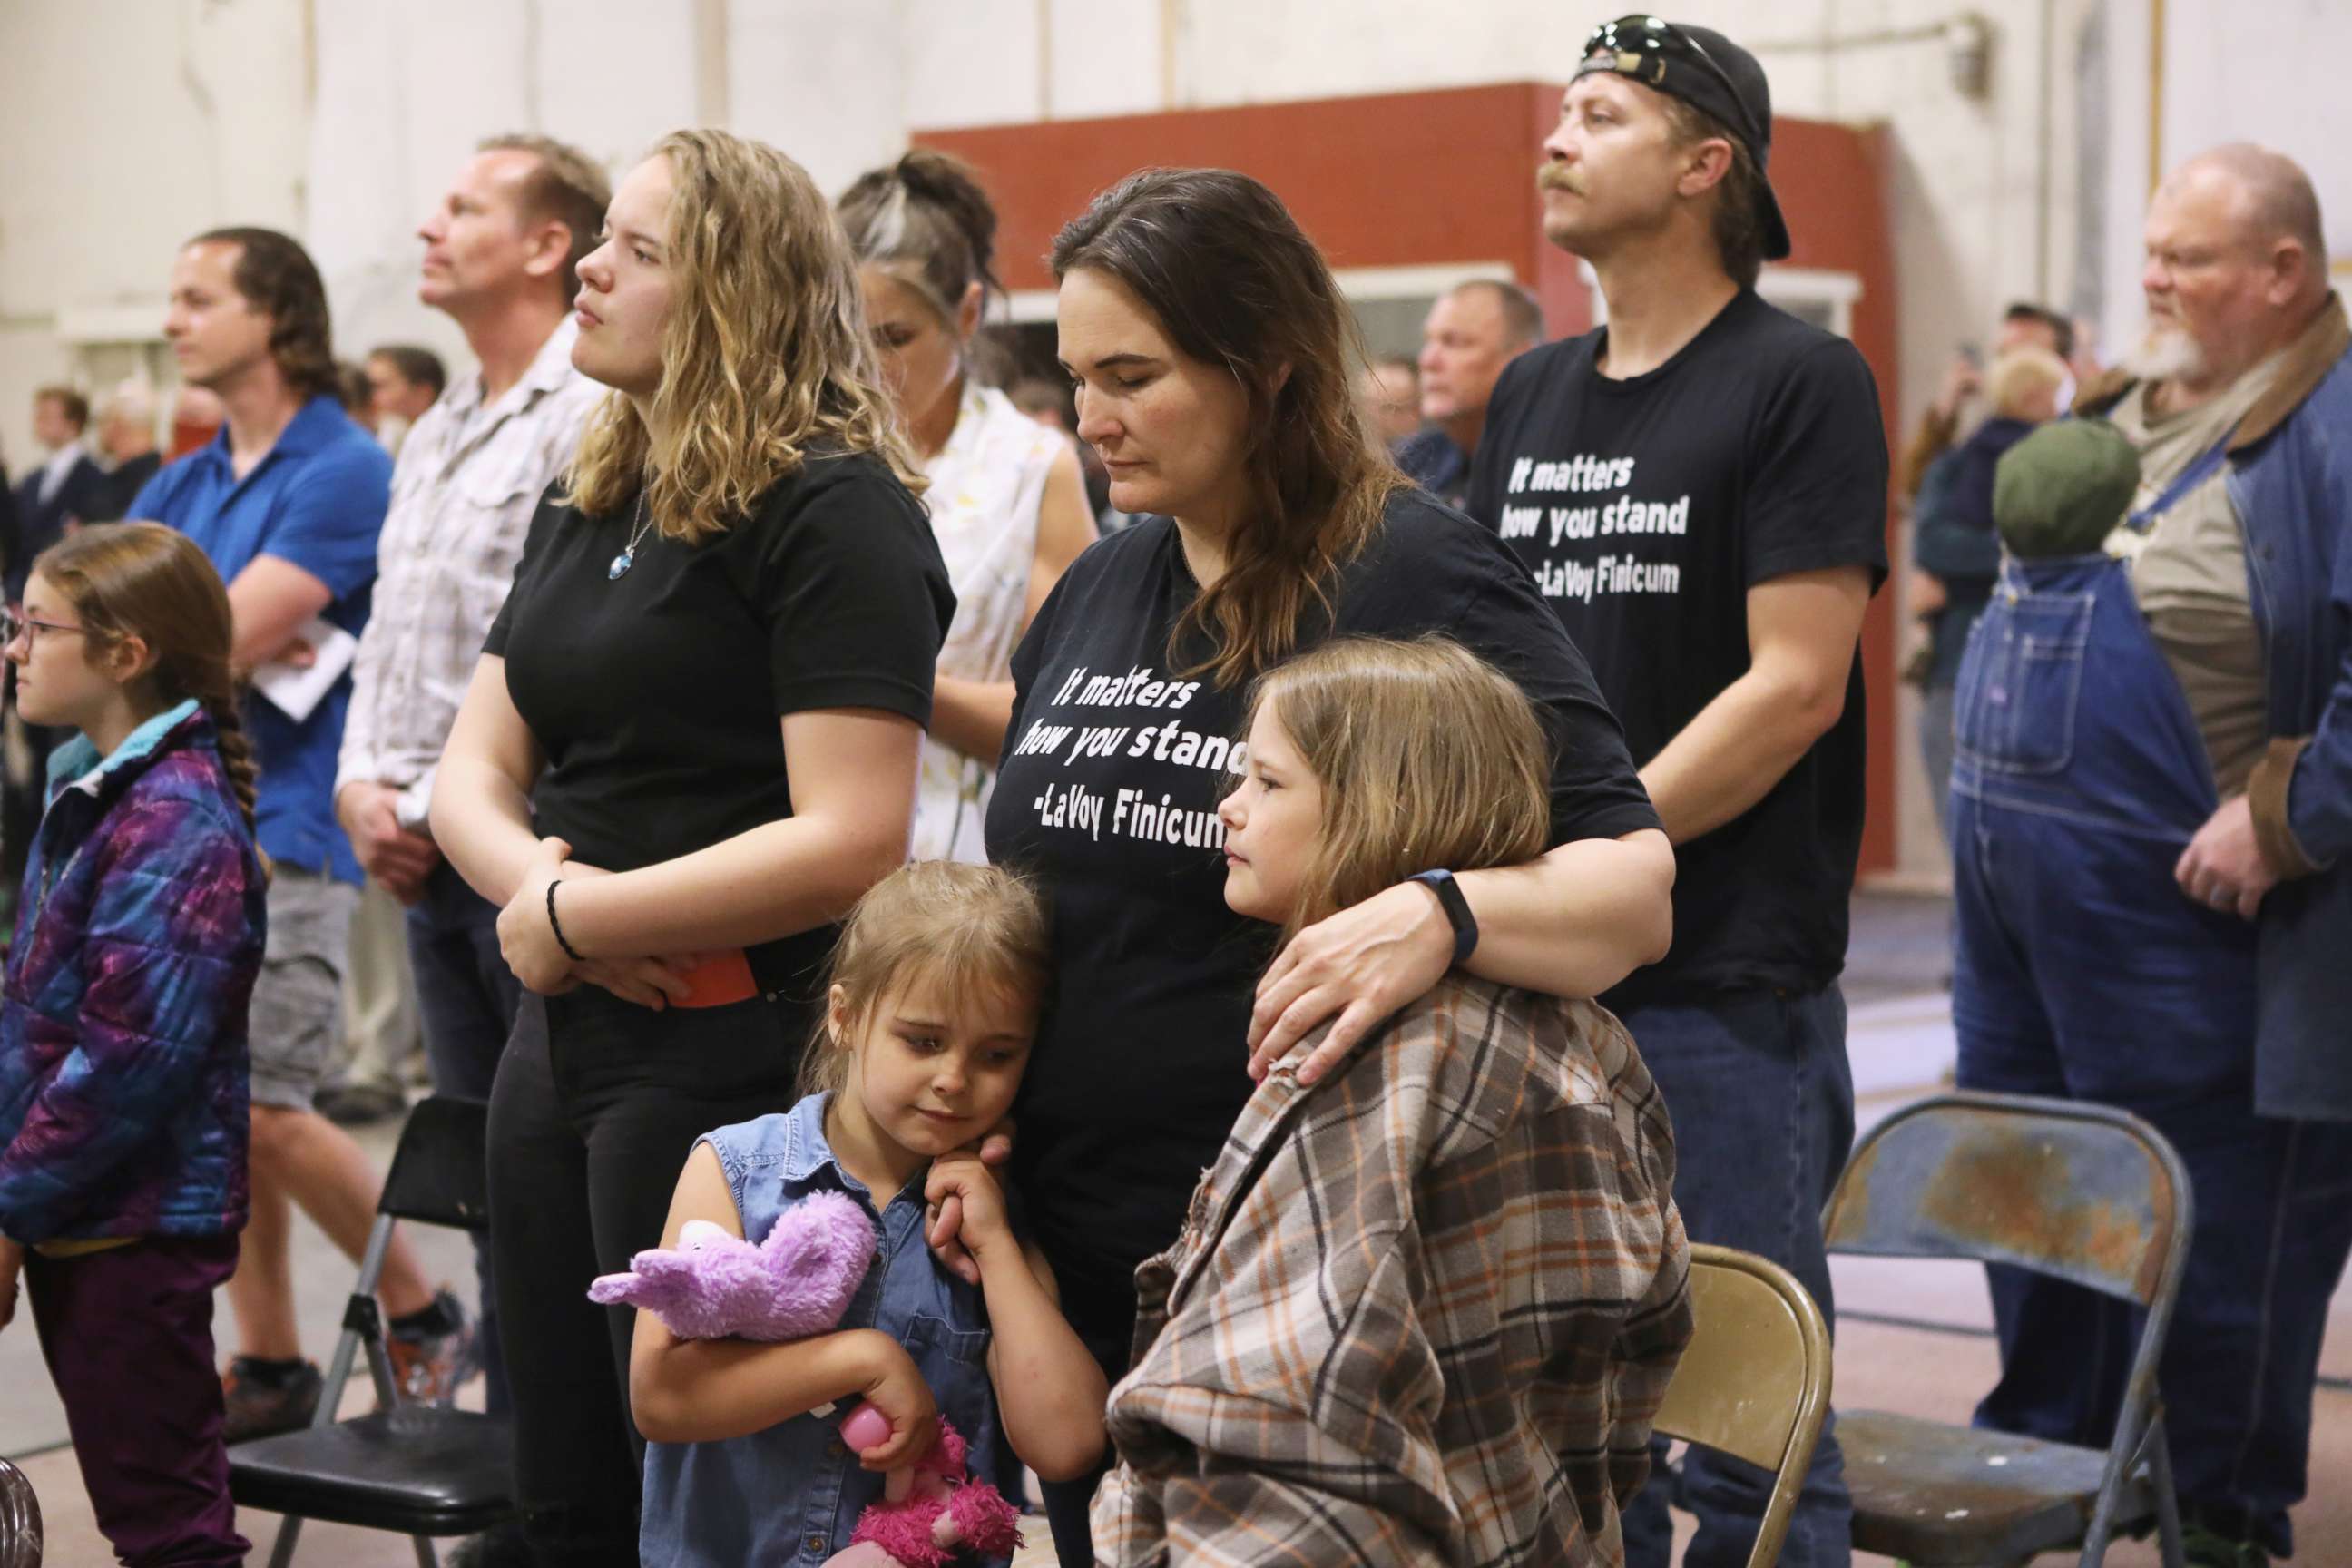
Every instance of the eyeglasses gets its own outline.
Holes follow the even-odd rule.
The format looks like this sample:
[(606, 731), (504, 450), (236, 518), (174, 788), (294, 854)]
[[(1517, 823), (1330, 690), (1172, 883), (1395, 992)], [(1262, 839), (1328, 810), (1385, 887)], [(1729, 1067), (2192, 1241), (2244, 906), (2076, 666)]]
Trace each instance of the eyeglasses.
[[(1706, 70), (1725, 89), (1740, 118), (1739, 130), (1754, 149), (1769, 139), (1760, 132), (1749, 105), (1732, 78), (1698, 40), (1671, 22), (1654, 16), (1635, 14), (1598, 25), (1587, 39), (1585, 58), (1605, 52), (1612, 57), (1609, 68), (1655, 86), (1663, 82), (1665, 63), (1673, 59), (1693, 63)], [(1646, 55), (1652, 62), (1645, 71), (1643, 61)]]
[(30, 649), (41, 633), (79, 634), (85, 632), (83, 627), (37, 619), (11, 607), (0, 608), (0, 647), (14, 646), (22, 637)]

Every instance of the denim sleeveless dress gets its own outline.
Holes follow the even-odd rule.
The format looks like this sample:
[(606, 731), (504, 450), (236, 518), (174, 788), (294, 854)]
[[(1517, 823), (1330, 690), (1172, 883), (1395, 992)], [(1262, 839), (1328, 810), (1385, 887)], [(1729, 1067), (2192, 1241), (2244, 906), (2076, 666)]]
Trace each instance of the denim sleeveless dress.
[[(873, 1195), (836, 1163), (824, 1135), (824, 1095), (812, 1095), (787, 1112), (719, 1129), (702, 1138), (719, 1158), (748, 1239), (762, 1239), (786, 1208), (817, 1190), (843, 1191), (859, 1202), (881, 1237), (876, 1262), (842, 1318), (839, 1329), (878, 1329), (906, 1347), (944, 1414), (970, 1443), (970, 1470), (1019, 1503), (1021, 1471), (1001, 1430), (986, 1363), (990, 1336), (982, 1293), (936, 1264), (924, 1241), (925, 1205), (919, 1176), (877, 1212)], [(749, 1564), (812, 1568), (847, 1545), (859, 1513), (882, 1496), (883, 1476), (865, 1470), (838, 1437), (835, 1426), (852, 1406), (847, 1403), (825, 1417), (804, 1414), (749, 1436), (716, 1443), (646, 1445), (639, 1552), (646, 1568), (740, 1568)]]

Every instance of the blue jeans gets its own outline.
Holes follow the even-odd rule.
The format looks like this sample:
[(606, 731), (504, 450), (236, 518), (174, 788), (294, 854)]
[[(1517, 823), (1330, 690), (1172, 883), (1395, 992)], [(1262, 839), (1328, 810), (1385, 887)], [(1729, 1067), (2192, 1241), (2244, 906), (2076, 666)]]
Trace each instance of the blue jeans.
[[(500, 910), (474, 893), (445, 859), (432, 870), (420, 900), (406, 910), (407, 934), (431, 1078), (436, 1091), (487, 1102), (522, 996), (521, 986), (502, 958), (495, 926)], [(480, 1303), (476, 1342), (485, 1373), (487, 1412), (503, 1418), (510, 1407), (487, 1232), (474, 1242)]]
[[(1769, 1258), (1792, 1270), (1829, 1319), (1834, 1304), (1819, 1215), (1853, 1144), (1854, 1116), (1843, 995), (1833, 984), (1808, 994), (1757, 992), (1714, 998), (1702, 1005), (1643, 1006), (1622, 1015), (1673, 1115), (1675, 1141), (1675, 1199), (1691, 1240), (1734, 1247)], [(1661, 1441), (1652, 1479), (1622, 1514), (1627, 1568), (1664, 1568), (1672, 1559), (1668, 1500), (1697, 1516), (1699, 1529), (1684, 1560), (1688, 1568), (1739, 1568), (1746, 1563), (1773, 1480), (1771, 1473), (1713, 1451), (1689, 1450), (1677, 1477), (1664, 1469)], [(1779, 1560), (1789, 1568), (1841, 1568), (1851, 1562), (1851, 1506), (1832, 1422), (1825, 1426)]]
[[(1951, 826), (1956, 855), (1956, 1017), (1962, 1087), (2095, 1101), (2144, 1116), (2176, 1146), (2191, 1180), (2196, 1219), (2178, 1305), (2158, 1374), (2185, 1514), (2283, 1555), (2292, 1548), (2286, 1510), (2304, 1496), (2312, 1399), (2328, 1301), (2352, 1245), (2352, 1127), (2257, 1117), (2252, 1097), (2255, 996), (2254, 927), (2189, 900), (2173, 879), (2176, 860), (2218, 804), (2202, 741), (2118, 566), (2098, 562), (2015, 565), (1981, 626), (1959, 679)], [(2011, 1268), (1989, 1269), (2004, 1372), (1976, 1415), (1983, 1426), (2092, 1447), (2110, 1442), (2143, 1315), (2131, 1303)]]

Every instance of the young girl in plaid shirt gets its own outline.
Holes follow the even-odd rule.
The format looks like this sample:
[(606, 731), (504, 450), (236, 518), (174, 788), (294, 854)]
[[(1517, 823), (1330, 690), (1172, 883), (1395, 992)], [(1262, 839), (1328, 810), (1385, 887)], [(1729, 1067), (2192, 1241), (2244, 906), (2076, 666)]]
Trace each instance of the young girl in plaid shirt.
[[(1458, 969), (1311, 1087), (1279, 1065), (1260, 1084), (1194, 1197), (1178, 1244), (1139, 1270), (1138, 1363), (1111, 1393), (1108, 1424), (1121, 1461), (1096, 1498), (1096, 1553), (1117, 1568), (1356, 1561), (1399, 1564), (1622, 1564), (1618, 1510), (1647, 1476), (1652, 1419), (1691, 1330), (1686, 1243), (1672, 1198), (1673, 1143), (1665, 1110), (1630, 1037), (1603, 1008), (1483, 982)], [(1417, 874), (1522, 865), (1545, 845), (1549, 756), (1531, 705), (1517, 686), (1453, 642), (1337, 638), (1263, 677), (1255, 693), (1244, 777), (1222, 807), (1229, 905), (1290, 933)], [(1477, 940), (1474, 923), (1438, 875), (1428, 882), (1457, 927), (1457, 963)]]

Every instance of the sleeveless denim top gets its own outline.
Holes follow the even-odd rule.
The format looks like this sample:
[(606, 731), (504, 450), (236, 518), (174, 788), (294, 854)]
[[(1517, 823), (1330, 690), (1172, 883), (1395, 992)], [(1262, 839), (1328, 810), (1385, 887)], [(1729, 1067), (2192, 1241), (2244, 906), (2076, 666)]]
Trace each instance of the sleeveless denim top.
[[(925, 1244), (923, 1185), (919, 1175), (877, 1213), (872, 1194), (836, 1163), (824, 1135), (824, 1094), (803, 1099), (793, 1110), (716, 1130), (701, 1139), (719, 1155), (748, 1239), (761, 1241), (788, 1206), (817, 1190), (843, 1191), (858, 1201), (881, 1237), (875, 1264), (843, 1316), (839, 1329), (876, 1328), (905, 1346), (944, 1414), (969, 1442), (971, 1474), (993, 1482), (1018, 1507), (1022, 1473), (1001, 1430), (986, 1363), (990, 1337), (982, 1293), (937, 1264)], [(724, 1442), (646, 1445), (640, 1552), (646, 1568), (739, 1568), (749, 1563), (810, 1568), (847, 1546), (859, 1512), (882, 1496), (883, 1476), (865, 1470), (837, 1437), (836, 1426), (856, 1404), (849, 1400), (824, 1417), (803, 1413), (757, 1434)]]

